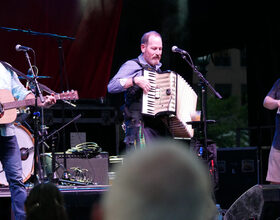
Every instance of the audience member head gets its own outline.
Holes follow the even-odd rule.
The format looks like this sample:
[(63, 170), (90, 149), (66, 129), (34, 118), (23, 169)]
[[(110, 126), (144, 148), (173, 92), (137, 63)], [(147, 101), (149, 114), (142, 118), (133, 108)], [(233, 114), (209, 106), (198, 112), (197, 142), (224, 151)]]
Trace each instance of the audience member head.
[(216, 214), (216, 207), (212, 199), (212, 189), (209, 174), (204, 163), (189, 148), (175, 141), (165, 140), (159, 140), (149, 144), (146, 148), (130, 153), (124, 160), (124, 164), (116, 170), (116, 176), (111, 188), (105, 195), (103, 199), (104, 217), (105, 220), (144, 220), (157, 220), (168, 220), (172, 219), (177, 220), (203, 220), (212, 219)]
[(29, 220), (43, 220), (47, 219), (58, 220), (65, 220), (67, 219), (67, 215), (64, 206), (63, 196), (59, 190), (54, 184), (50, 183), (44, 183), (36, 185), (33, 189), (32, 188), (25, 202), (26, 215), (26, 219)]

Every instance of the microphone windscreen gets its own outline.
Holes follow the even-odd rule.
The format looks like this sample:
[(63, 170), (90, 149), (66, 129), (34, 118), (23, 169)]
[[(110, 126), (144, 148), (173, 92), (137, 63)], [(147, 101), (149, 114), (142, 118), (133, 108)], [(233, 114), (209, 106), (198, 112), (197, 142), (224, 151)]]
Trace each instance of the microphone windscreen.
[(177, 46), (173, 46), (172, 48), (172, 52), (176, 52), (176, 50), (178, 47)]
[(16, 51), (19, 51), (21, 46), (22, 45), (18, 44), (15, 46)]

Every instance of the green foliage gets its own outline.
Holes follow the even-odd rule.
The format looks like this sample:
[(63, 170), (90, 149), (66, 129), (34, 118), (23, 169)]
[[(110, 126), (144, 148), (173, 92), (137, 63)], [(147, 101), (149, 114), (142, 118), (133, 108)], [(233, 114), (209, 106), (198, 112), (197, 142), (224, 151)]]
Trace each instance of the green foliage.
[[(244, 128), (248, 127), (248, 109), (247, 105), (239, 105), (240, 99), (237, 97), (233, 97), (233, 96), (226, 99), (222, 100), (212, 97), (209, 97), (207, 101), (207, 119), (216, 120), (216, 123), (208, 125), (208, 138), (214, 140), (217, 144), (218, 147), (231, 147), (236, 146), (236, 132), (238, 128)], [(242, 130), (241, 135), (240, 144), (242, 147), (249, 146), (249, 138), (247, 130)]]

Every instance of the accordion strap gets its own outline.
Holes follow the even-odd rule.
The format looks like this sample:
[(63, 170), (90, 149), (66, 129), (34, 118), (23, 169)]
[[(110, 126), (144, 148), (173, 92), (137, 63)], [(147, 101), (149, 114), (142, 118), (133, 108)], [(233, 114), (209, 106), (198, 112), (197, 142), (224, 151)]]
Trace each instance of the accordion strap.
[[(131, 60), (135, 62), (142, 68), (142, 70), (146, 69), (144, 70), (155, 71), (159, 73), (162, 72), (159, 68), (158, 71), (154, 68), (151, 67), (146, 64), (142, 64), (139, 60), (140, 59), (136, 58)], [(134, 73), (137, 71), (138, 71), (140, 70), (136, 70)]]

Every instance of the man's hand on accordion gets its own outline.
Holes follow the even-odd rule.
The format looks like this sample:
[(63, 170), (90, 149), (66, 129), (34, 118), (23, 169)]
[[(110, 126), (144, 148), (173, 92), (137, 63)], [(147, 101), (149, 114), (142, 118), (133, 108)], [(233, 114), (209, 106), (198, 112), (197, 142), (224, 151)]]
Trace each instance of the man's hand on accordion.
[(147, 79), (142, 76), (136, 76), (138, 77), (134, 77), (134, 81), (136, 85), (137, 85), (141, 88), (142, 88), (144, 93), (147, 94), (151, 88), (151, 86), (148, 80), (149, 79)]

